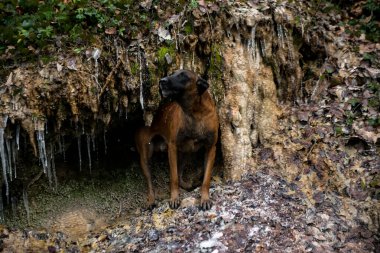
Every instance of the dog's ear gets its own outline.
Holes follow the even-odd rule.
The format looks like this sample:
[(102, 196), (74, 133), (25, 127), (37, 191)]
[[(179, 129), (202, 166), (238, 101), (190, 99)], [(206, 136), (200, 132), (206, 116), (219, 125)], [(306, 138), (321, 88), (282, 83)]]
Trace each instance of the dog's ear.
[(206, 90), (209, 86), (208, 82), (202, 78), (200, 77), (199, 76), (196, 83), (197, 87), (197, 88), (199, 95), (202, 95)]

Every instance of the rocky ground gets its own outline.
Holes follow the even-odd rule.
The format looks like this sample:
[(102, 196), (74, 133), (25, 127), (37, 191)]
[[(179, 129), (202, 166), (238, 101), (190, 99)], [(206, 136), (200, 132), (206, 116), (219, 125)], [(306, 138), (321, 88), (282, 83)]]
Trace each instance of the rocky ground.
[(215, 252), (379, 252), (379, 216), (372, 216), (370, 210), (374, 203), (365, 200), (358, 202), (346, 197), (339, 196), (332, 192), (327, 192), (318, 196), (315, 206), (311, 204), (296, 183), (288, 182), (269, 169), (265, 167), (261, 172), (251, 175), (247, 175), (241, 181), (222, 184), (215, 179), (211, 190), (214, 204), (211, 210), (203, 211), (197, 208), (199, 189), (185, 194), (180, 208), (176, 210), (169, 209), (167, 201), (161, 201), (153, 211), (138, 211), (126, 221), (111, 227), (74, 239), (61, 232), (49, 233), (45, 231), (14, 231), (1, 228), (1, 246), (4, 252)]

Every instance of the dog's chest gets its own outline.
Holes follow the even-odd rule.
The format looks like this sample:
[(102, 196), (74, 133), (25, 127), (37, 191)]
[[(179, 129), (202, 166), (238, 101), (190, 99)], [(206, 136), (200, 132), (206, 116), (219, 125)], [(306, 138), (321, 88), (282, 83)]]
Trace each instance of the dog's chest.
[(185, 126), (179, 130), (177, 138), (177, 146), (181, 152), (194, 152), (200, 149), (200, 148), (210, 146), (213, 142), (214, 135), (215, 133), (206, 128), (203, 121), (198, 121), (187, 118)]

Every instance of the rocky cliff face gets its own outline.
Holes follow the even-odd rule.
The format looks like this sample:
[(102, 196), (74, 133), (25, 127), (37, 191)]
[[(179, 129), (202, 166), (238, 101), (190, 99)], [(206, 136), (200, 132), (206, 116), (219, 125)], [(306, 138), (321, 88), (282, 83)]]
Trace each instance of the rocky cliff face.
[[(246, 171), (252, 155), (252, 149), (259, 144), (270, 144), (276, 131), (277, 118), (280, 114), (279, 101), (288, 103), (298, 98), (302, 76), (299, 64), (299, 53), (294, 48), (292, 29), (297, 29), (293, 15), (285, 4), (236, 4), (205, 4), (193, 9), (185, 8), (179, 15), (168, 10), (157, 23), (157, 28), (145, 37), (136, 38), (128, 43), (115, 37), (99, 38), (100, 41), (78, 54), (71, 54), (63, 50), (57, 52), (57, 60), (47, 63), (25, 64), (9, 72), (3, 80), (1, 99), (3, 106), (1, 111), (5, 140), (16, 142), (20, 132), (27, 138), (35, 155), (40, 158), (46, 172), (50, 171), (52, 157), (57, 153), (57, 147), (62, 138), (72, 143), (83, 138), (100, 139), (111, 123), (120, 115), (124, 115), (127, 122), (129, 115), (142, 115), (148, 126), (160, 101), (158, 93), (157, 80), (168, 72), (180, 68), (189, 68), (208, 78), (211, 83), (211, 92), (218, 104), (221, 121), (221, 143), (226, 177), (237, 179)], [(1, 147), (6, 150), (4, 159), (10, 166), (5, 166), (7, 177), (11, 175), (11, 156), (17, 151)], [(191, 23), (192, 31), (184, 31), (185, 22)], [(164, 26), (165, 18), (169, 19), (170, 26)], [(159, 12), (163, 6), (158, 5), (154, 7)]]

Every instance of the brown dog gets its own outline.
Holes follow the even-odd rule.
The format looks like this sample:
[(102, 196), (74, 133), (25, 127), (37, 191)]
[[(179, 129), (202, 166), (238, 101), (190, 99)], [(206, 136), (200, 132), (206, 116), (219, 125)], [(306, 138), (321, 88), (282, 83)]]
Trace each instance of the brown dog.
[(214, 103), (207, 89), (209, 85), (205, 80), (199, 77), (191, 71), (187, 70), (178, 70), (174, 74), (164, 78), (159, 81), (160, 92), (162, 97), (171, 99), (172, 101), (160, 107), (157, 112), (150, 127), (144, 127), (138, 130), (135, 136), (136, 145), (140, 156), (140, 164), (148, 184), (148, 204), (149, 208), (153, 208), (155, 201), (155, 196), (148, 162), (152, 155), (153, 151), (163, 150), (168, 150), (168, 155), (170, 170), (170, 184), (171, 198), (169, 203), (171, 208), (176, 208), (180, 206), (179, 193), (179, 183), (177, 157), (179, 152), (195, 152), (203, 148), (205, 149), (204, 164), (204, 175), (201, 190), (201, 207), (204, 209), (210, 209), (212, 204), (209, 197), (209, 191), (210, 183), (215, 157), (219, 123)]

